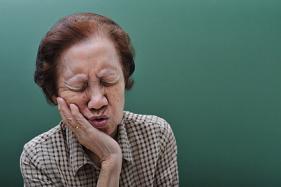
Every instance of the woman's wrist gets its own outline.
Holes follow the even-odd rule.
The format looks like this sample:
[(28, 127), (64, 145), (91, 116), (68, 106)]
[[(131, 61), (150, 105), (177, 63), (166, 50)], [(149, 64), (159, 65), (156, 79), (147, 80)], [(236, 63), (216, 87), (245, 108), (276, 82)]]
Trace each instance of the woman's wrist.
[(122, 165), (122, 154), (120, 155), (111, 155), (109, 159), (102, 161), (101, 166), (101, 170), (100, 172), (97, 186), (100, 187), (106, 187), (110, 186), (113, 187), (117, 187), (119, 186), (119, 182)]
[(108, 171), (108, 172), (110, 171), (114, 171), (118, 172), (120, 170), (121, 172), (122, 162), (122, 153), (118, 154), (115, 154), (111, 155), (105, 160), (101, 162), (101, 170)]

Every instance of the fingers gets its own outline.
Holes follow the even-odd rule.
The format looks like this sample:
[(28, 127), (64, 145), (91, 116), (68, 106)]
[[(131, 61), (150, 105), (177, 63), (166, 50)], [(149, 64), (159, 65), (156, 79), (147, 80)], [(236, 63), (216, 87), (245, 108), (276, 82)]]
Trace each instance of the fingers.
[(81, 130), (85, 130), (92, 127), (85, 117), (81, 114), (78, 107), (74, 104), (70, 104), (69, 107), (63, 98), (58, 97), (57, 100), (59, 111), (61, 116), (63, 120), (66, 124), (72, 131), (77, 132)]
[[(57, 100), (59, 112), (64, 122), (68, 128), (72, 131), (79, 142), (82, 145), (92, 152), (96, 154), (101, 161), (107, 160), (113, 155), (122, 155), (121, 150), (118, 144), (113, 138), (106, 134), (93, 127), (83, 115), (79, 110), (78, 106), (74, 104), (67, 104), (63, 98), (58, 97)], [(78, 126), (78, 128), (75, 127)]]
[(76, 126), (79, 125), (76, 121), (74, 117), (73, 117), (71, 112), (68, 106), (64, 100), (63, 98), (58, 97), (57, 100), (59, 112), (65, 124), (73, 131), (74, 131), (76, 130)]
[(71, 113), (75, 120), (80, 126), (79, 128), (87, 128), (91, 127), (91, 126), (87, 120), (80, 112), (78, 107), (74, 104), (70, 104), (70, 107)]

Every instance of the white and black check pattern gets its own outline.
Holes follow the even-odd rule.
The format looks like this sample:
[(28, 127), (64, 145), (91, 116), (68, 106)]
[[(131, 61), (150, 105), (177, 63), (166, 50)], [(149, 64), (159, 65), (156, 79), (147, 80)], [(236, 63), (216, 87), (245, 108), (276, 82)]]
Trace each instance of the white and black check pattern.
[[(122, 122), (118, 127), (118, 135), (117, 140), (122, 150), (123, 159), (122, 168), (120, 179), (120, 186), (137, 187), (148, 187), (155, 186), (168, 187), (179, 186), (177, 158), (177, 150), (176, 141), (170, 126), (166, 121), (156, 116), (135, 114), (128, 112), (124, 112), (124, 116)], [(36, 137), (25, 145), (20, 160), (20, 164), (25, 186), (28, 187), (48, 186), (53, 187), (63, 186), (70, 187), (92, 187), (96, 186), (100, 170), (100, 168), (91, 160), (70, 130), (65, 128), (61, 124)]]

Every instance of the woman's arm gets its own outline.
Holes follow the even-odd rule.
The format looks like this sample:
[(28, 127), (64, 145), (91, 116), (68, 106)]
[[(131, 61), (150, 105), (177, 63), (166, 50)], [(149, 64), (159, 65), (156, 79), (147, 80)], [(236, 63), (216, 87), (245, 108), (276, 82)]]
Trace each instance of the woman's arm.
[(121, 168), (122, 158), (118, 158), (120, 157), (116, 155), (116, 157), (112, 157), (112, 158), (102, 162), (101, 170), (100, 173), (97, 185), (99, 187), (106, 187), (111, 186), (109, 187), (119, 186), (119, 181), (121, 170)]

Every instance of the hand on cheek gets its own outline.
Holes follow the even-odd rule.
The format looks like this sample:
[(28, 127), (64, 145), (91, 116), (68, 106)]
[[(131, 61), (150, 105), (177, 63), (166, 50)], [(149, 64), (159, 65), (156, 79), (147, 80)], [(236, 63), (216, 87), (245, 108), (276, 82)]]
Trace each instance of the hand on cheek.
[(74, 133), (80, 144), (84, 146), (92, 152), (96, 154), (102, 162), (106, 161), (105, 163), (111, 162), (112, 160), (116, 161), (116, 158), (118, 158), (117, 161), (119, 164), (121, 158), (122, 153), (119, 145), (113, 138), (106, 134), (93, 127), (85, 118), (79, 111), (78, 107), (74, 104), (69, 104), (69, 105), (65, 102), (63, 98), (58, 97), (57, 99), (59, 112), (64, 122), (69, 129)]
[(63, 98), (59, 97), (57, 97), (58, 109), (61, 116), (65, 125), (73, 131), (74, 131), (77, 126), (76, 123), (76, 121), (72, 115), (72, 114), (68, 105)]
[(70, 104), (68, 105), (63, 98), (59, 97), (58, 96), (57, 100), (59, 112), (61, 116), (66, 127), (70, 129), (75, 135), (79, 142), (81, 144), (89, 149), (90, 149), (91, 141), (92, 141), (90, 137), (92, 136), (93, 131), (97, 131), (94, 127), (93, 128), (80, 112), (78, 108), (75, 104)]

